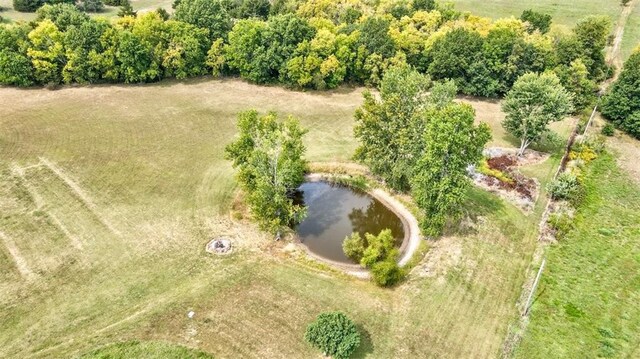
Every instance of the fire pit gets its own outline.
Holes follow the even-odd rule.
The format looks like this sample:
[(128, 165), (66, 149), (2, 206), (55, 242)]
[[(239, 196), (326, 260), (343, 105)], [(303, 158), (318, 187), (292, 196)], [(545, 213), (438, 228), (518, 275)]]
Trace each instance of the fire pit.
[(222, 237), (212, 239), (206, 246), (206, 251), (213, 254), (227, 254), (231, 252), (231, 242), (229, 239)]

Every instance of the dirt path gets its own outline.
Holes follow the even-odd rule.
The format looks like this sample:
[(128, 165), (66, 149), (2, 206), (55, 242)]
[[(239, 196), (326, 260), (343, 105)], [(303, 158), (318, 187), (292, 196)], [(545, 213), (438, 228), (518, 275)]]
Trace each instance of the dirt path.
[(614, 39), (611, 47), (608, 48), (607, 53), (607, 62), (615, 66), (615, 72), (613, 77), (602, 84), (602, 88), (605, 89), (613, 82), (617, 79), (622, 68), (623, 64), (623, 60), (621, 50), (621, 46), (627, 21), (635, 6), (638, 0), (632, 0), (624, 7), (616, 24), (614, 32)]

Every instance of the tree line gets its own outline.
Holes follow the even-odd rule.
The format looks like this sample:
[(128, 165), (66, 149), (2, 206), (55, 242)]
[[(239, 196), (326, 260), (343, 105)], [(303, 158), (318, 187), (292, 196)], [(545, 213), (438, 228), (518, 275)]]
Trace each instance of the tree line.
[(603, 58), (610, 26), (608, 18), (590, 16), (578, 24), (572, 31), (550, 30), (550, 17), (530, 11), (524, 12), (521, 19), (510, 18), (495, 21), (465, 13), (429, 0), (387, 0), (374, 5), (357, 0), (279, 0), (271, 3), (267, 0), (176, 0), (173, 17), (163, 10), (136, 15), (130, 11), (114, 21), (90, 18), (71, 4), (46, 4), (37, 11), (37, 18), (34, 22), (0, 26), (0, 84), (21, 86), (72, 83), (121, 82), (131, 83), (156, 81), (165, 78), (186, 78), (205, 74), (236, 75), (256, 83), (279, 83), (298, 88), (329, 89), (345, 83), (377, 85), (389, 66), (408, 64), (435, 80), (452, 79), (462, 93), (483, 96), (498, 96), (506, 93), (518, 77), (527, 72), (555, 71), (565, 87), (582, 96), (581, 102), (592, 101), (596, 83), (612, 73)]

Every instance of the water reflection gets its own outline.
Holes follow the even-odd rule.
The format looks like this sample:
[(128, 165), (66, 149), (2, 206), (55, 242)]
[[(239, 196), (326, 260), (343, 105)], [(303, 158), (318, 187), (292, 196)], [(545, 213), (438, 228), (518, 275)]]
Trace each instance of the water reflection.
[(354, 231), (359, 232), (363, 235), (367, 232), (378, 234), (382, 229), (389, 228), (400, 243), (404, 235), (401, 220), (391, 211), (381, 203), (365, 193), (344, 186), (332, 184), (325, 182), (306, 182), (300, 188), (299, 201), (307, 206), (307, 218), (297, 226), (297, 232), (302, 242), (314, 253), (334, 261), (346, 263), (353, 263), (344, 254), (342, 250), (342, 240)]

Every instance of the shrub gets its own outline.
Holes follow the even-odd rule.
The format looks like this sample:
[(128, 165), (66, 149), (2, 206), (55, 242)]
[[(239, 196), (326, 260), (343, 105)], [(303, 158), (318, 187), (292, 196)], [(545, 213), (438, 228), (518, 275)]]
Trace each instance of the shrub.
[(547, 33), (551, 25), (552, 20), (552, 16), (550, 15), (536, 12), (530, 9), (523, 11), (520, 18), (524, 22), (529, 23), (528, 31), (531, 32), (538, 30), (542, 33)]
[(398, 251), (395, 247), (395, 240), (392, 235), (391, 230), (387, 229), (381, 231), (378, 236), (367, 233), (365, 235), (367, 246), (363, 253), (360, 263), (363, 267), (372, 268), (376, 263), (389, 260), (395, 261), (398, 255)]
[(570, 230), (574, 228), (573, 220), (568, 214), (564, 213), (553, 213), (549, 218), (548, 222), (551, 227), (555, 230), (557, 239), (563, 239)]
[(553, 199), (569, 199), (578, 191), (579, 183), (577, 177), (573, 173), (569, 172), (562, 172), (554, 181), (550, 182), (547, 186), (547, 190), (550, 194)]
[(319, 315), (307, 328), (304, 336), (307, 341), (315, 347), (321, 350), (326, 356), (330, 356), (337, 359), (348, 359), (360, 344), (360, 335), (354, 323), (346, 315), (341, 312), (326, 312)]
[(363, 256), (365, 250), (367, 246), (367, 244), (365, 240), (359, 233), (355, 232), (350, 236), (346, 237), (342, 244), (343, 251), (346, 256), (359, 263)]
[(479, 172), (487, 176), (493, 177), (504, 183), (513, 184), (514, 180), (510, 178), (507, 174), (497, 169), (490, 168), (486, 159), (483, 159), (480, 163), (478, 167), (478, 172)]
[(601, 133), (606, 136), (613, 136), (615, 132), (614, 131), (615, 128), (613, 124), (609, 123), (608, 123), (602, 128)]
[(629, 134), (634, 137), (640, 139), (640, 111), (637, 111), (628, 116), (621, 127)]
[(394, 285), (402, 280), (404, 276), (404, 272), (398, 265), (395, 260), (389, 259), (384, 261), (375, 263), (371, 269), (371, 273), (374, 281), (377, 285), (385, 287)]

